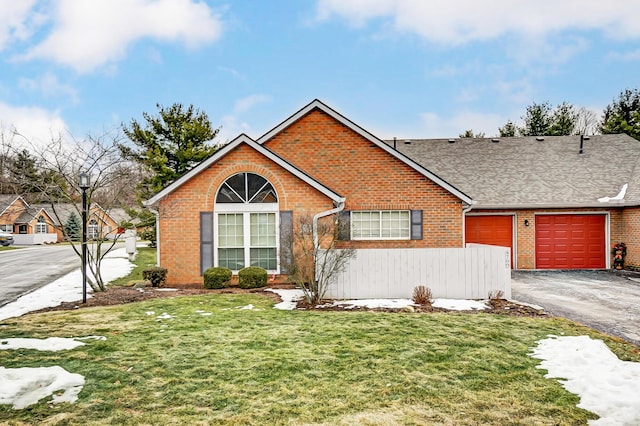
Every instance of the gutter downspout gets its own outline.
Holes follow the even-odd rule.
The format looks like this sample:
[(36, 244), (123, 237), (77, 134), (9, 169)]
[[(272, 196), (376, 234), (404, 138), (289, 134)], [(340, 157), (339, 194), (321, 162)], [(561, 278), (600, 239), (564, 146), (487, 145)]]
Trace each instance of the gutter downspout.
[(466, 245), (465, 234), (466, 236), (466, 222), (465, 217), (466, 219), (466, 214), (473, 209), (475, 202), (476, 201), (472, 201), (472, 204), (462, 210), (462, 247), (464, 248)]
[(317, 214), (313, 216), (313, 235), (314, 247), (317, 248), (319, 243), (318, 231), (317, 229), (318, 225), (318, 221), (320, 218), (328, 216), (339, 212), (343, 210), (345, 206), (345, 201), (344, 199), (338, 202), (338, 206), (333, 209), (317, 213)]

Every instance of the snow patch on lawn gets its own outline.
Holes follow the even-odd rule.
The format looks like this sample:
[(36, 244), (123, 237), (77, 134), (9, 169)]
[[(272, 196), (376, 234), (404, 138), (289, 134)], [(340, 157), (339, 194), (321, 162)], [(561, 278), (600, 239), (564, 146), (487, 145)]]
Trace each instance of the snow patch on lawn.
[(415, 305), (412, 300), (406, 299), (355, 299), (353, 300), (338, 300), (331, 302), (333, 303), (317, 306), (320, 307), (342, 307), (346, 309), (352, 309), (358, 307), (363, 307), (371, 309), (380, 308), (401, 309)]
[(445, 309), (458, 311), (479, 310), (484, 310), (488, 309), (487, 302), (485, 301), (468, 300), (458, 299), (435, 299), (432, 304), (433, 308), (434, 307)]
[(304, 297), (304, 292), (299, 289), (276, 289), (268, 288), (264, 291), (269, 291), (274, 293), (278, 295), (283, 301), (274, 306), (275, 309), (286, 310), (293, 310), (297, 307), (297, 302)]
[[(51, 403), (67, 402), (71, 403), (75, 402), (85, 382), (84, 378), (81, 374), (70, 373), (57, 365), (52, 367), (28, 368), (10, 368), (0, 367), (0, 400), (0, 404), (11, 404), (14, 409), (21, 409), (36, 403), (43, 398), (52, 395)], [(63, 391), (62, 395), (53, 393)]]
[(549, 371), (544, 377), (557, 379), (566, 390), (579, 396), (581, 400), (577, 407), (599, 414), (600, 419), (589, 421), (589, 425), (640, 425), (640, 363), (622, 361), (600, 340), (594, 340), (587, 336), (551, 336), (546, 339), (538, 341), (538, 345), (531, 353), (531, 357), (543, 360), (538, 367)]
[[(0, 321), (10, 318), (17, 317), (36, 310), (57, 306), (65, 302), (72, 302), (82, 300), (82, 273), (80, 268), (32, 292), (22, 296), (15, 301), (0, 308)], [(134, 266), (129, 260), (125, 248), (121, 248), (113, 251), (107, 254), (101, 263), (102, 277), (105, 282), (109, 282), (129, 274)], [(86, 296), (91, 297), (90, 293)]]
[(86, 344), (75, 339), (55, 337), (50, 337), (45, 339), (25, 338), (16, 338), (0, 339), (0, 350), (21, 349), (32, 349), (42, 351), (57, 351), (74, 349), (75, 348)]

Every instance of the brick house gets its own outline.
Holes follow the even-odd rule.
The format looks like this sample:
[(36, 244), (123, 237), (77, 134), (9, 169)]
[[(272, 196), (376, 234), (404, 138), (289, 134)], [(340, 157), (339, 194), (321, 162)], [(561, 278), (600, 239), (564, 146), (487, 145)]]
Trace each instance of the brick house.
[[(71, 215), (76, 214), (81, 221), (81, 207), (76, 205), (62, 203), (53, 205), (49, 204), (28, 204), (21, 196), (7, 195), (0, 195), (0, 230), (11, 233), (18, 236), (22, 235), (49, 234), (48, 242), (64, 242), (64, 237), (62, 229)], [(87, 234), (89, 239), (97, 237), (109, 237), (115, 235), (119, 225), (123, 221), (124, 209), (114, 209), (106, 210), (94, 203), (89, 209), (87, 223)], [(32, 244), (40, 239), (24, 239)], [(16, 242), (20, 244), (21, 238), (15, 237)]]
[(611, 267), (611, 246), (624, 241), (628, 248), (625, 264), (630, 267), (640, 267), (640, 167), (640, 141), (624, 134), (611, 135), (496, 138), (472, 138), (396, 141), (396, 149), (470, 195), (475, 202), (466, 214), (464, 241), (512, 247), (512, 267), (519, 269), (602, 269)]
[(158, 215), (159, 264), (168, 269), (168, 284), (202, 282), (202, 271), (211, 266), (226, 266), (235, 271), (244, 266), (259, 265), (273, 274), (284, 274), (282, 258), (288, 250), (280, 237), (289, 233), (298, 216), (337, 213), (350, 219), (351, 232), (344, 236), (344, 244), (358, 248), (381, 247), (463, 247), (463, 209), (471, 203), (470, 197), (371, 134), (320, 101), (315, 100), (255, 141), (242, 134), (195, 168), (146, 202)]
[(286, 274), (283, 265), (289, 249), (281, 238), (288, 233), (299, 215), (338, 215), (350, 225), (340, 244), (356, 248), (433, 248), (464, 247), (468, 242), (512, 247), (512, 266), (523, 269), (610, 268), (610, 244), (623, 240), (628, 245), (627, 265), (640, 266), (640, 173), (635, 167), (640, 155), (640, 142), (623, 135), (522, 138), (383, 141), (316, 99), (256, 140), (243, 134), (146, 202), (158, 217), (158, 262), (168, 270), (168, 284), (202, 282), (202, 271), (211, 266), (225, 266), (235, 271), (250, 265), (262, 266), (272, 274)]

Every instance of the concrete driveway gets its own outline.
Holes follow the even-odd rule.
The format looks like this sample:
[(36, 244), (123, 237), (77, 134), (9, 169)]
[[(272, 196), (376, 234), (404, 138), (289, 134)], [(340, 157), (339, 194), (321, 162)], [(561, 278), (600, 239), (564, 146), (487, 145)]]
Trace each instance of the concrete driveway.
[(549, 313), (567, 318), (614, 336), (620, 337), (633, 343), (640, 345), (640, 274), (614, 271), (512, 271), (512, 299), (542, 306)]

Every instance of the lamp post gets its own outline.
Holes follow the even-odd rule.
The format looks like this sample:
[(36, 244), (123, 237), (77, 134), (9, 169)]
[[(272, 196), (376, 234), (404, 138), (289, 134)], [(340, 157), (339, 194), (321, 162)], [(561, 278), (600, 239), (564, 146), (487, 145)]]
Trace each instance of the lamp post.
[(88, 174), (82, 171), (79, 176), (79, 187), (82, 191), (82, 281), (83, 303), (86, 303), (87, 295), (87, 235), (86, 237), (87, 229), (87, 195), (86, 193), (90, 186), (90, 178)]

